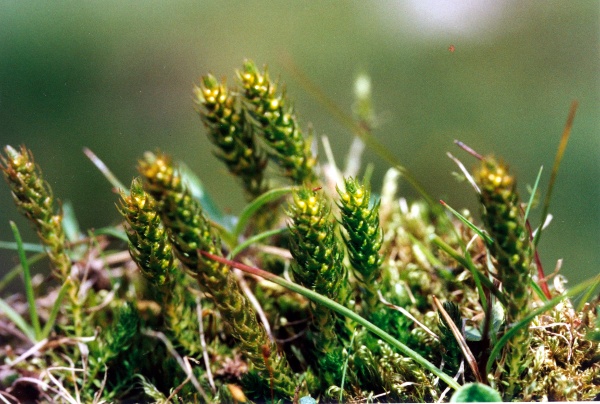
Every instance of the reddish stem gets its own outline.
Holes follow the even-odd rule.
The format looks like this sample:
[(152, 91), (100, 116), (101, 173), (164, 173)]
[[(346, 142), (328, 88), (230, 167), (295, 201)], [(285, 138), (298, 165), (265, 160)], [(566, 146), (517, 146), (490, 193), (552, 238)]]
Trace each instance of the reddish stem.
[(473, 149), (461, 141), (457, 140), (454, 141), (454, 142), (457, 146), (461, 148), (479, 160), (483, 160), (483, 156), (478, 153)]
[[(548, 299), (552, 299), (552, 296), (548, 286), (547, 282), (539, 254), (537, 249), (535, 249), (534, 256), (538, 273), (538, 279), (539, 277), (538, 283), (545, 295)], [(533, 238), (534, 240), (532, 229), (529, 220), (526, 220), (525, 224), (528, 231), (530, 240), (533, 242)], [(522, 206), (521, 211), (523, 214)], [(538, 230), (541, 231), (541, 228)]]

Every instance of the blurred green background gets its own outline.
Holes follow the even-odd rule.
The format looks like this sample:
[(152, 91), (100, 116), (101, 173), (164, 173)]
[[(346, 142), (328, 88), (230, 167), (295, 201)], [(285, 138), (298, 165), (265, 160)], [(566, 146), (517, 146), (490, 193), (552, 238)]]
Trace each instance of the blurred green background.
[[(330, 1), (326, 2), (258, 1), (192, 1), (0, 2), (0, 144), (30, 146), (58, 198), (72, 201), (82, 227), (102, 227), (119, 221), (110, 185), (82, 154), (84, 145), (96, 152), (125, 184), (135, 175), (135, 163), (145, 150), (163, 150), (186, 162), (201, 178), (220, 205), (234, 213), (242, 207), (242, 193), (221, 164), (213, 157), (200, 120), (193, 109), (191, 88), (208, 71), (233, 83), (234, 72), (246, 57), (269, 66), (272, 75), (285, 82), (303, 127), (312, 124), (317, 135), (328, 134), (341, 164), (352, 138), (346, 129), (318, 104), (289, 68), (290, 59), (345, 111), (351, 112), (353, 80), (361, 70), (372, 76), (375, 109), (380, 123), (374, 134), (405, 164), (436, 198), (444, 198), (452, 207), (477, 210), (476, 197), (468, 185), (454, 180), (455, 165), (445, 155), (450, 150), (472, 168), (476, 161), (451, 144), (459, 138), (483, 154), (491, 152), (506, 159), (519, 180), (519, 189), (526, 199), (526, 185), (533, 183), (540, 165), (545, 165), (541, 191), (545, 192), (555, 153), (572, 99), (578, 99), (580, 106), (555, 189), (551, 212), (555, 218), (541, 241), (540, 251), (547, 273), (552, 271), (558, 258), (564, 258), (563, 272), (573, 284), (597, 273), (600, 262), (600, 113), (600, 54), (599, 3), (595, 1), (410, 1)], [(0, 186), (0, 240), (12, 240), (8, 220), (16, 220), (28, 241), (37, 240), (16, 210), (4, 182)], [(377, 191), (388, 165), (369, 150), (364, 159), (375, 163), (373, 188)], [(0, 274), (16, 264), (16, 253), (0, 250)], [(400, 193), (414, 199), (415, 193), (403, 182)], [(531, 215), (537, 226), (540, 208)]]

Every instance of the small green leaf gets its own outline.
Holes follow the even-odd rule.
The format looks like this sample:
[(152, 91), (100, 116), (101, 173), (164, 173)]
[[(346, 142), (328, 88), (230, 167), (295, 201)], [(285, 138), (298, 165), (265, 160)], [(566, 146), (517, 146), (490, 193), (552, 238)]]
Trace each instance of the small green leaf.
[(17, 226), (14, 222), (10, 221), (10, 225), (17, 245), (17, 250), (20, 262), (23, 272), (23, 277), (25, 285), (25, 290), (28, 303), (30, 318), (35, 335), (37, 341), (41, 340), (41, 330), (39, 318), (36, 305), (32, 281), (32, 277), (29, 268), (24, 249), (23, 249), (21, 236)]
[(485, 241), (487, 245), (493, 244), (493, 240), (490, 236), (485, 233), (471, 222), (457, 211), (451, 207), (443, 201), (439, 202), (446, 208), (457, 218), (464, 224), (472, 230), (477, 234)]
[[(110, 227), (105, 227), (93, 230), (93, 234), (96, 236), (101, 235), (106, 235), (111, 236), (123, 241), (128, 242), (128, 238), (126, 233), (124, 229), (115, 227), (113, 226), (108, 226)], [(129, 190), (126, 191), (129, 192)]]
[(223, 213), (206, 190), (206, 189), (203, 183), (200, 179), (185, 163), (178, 161), (177, 165), (183, 181), (186, 185), (194, 198), (199, 201), (206, 215), (212, 220), (224, 227), (229, 231), (231, 230), (232, 226), (230, 222)]
[(73, 243), (79, 240), (82, 236), (79, 224), (75, 214), (74, 208), (72, 202), (68, 201), (65, 201), (62, 206), (62, 212), (63, 216), (62, 225), (67, 240)]
[(458, 403), (463, 402), (502, 402), (502, 399), (500, 395), (497, 391), (490, 387), (480, 383), (469, 383), (464, 385), (453, 394), (450, 402)]

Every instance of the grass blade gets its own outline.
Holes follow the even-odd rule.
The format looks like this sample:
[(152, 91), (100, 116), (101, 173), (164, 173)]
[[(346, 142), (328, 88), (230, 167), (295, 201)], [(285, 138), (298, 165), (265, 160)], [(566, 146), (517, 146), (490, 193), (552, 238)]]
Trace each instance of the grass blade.
[(95, 236), (104, 235), (111, 236), (122, 241), (127, 242), (129, 241), (127, 235), (125, 231), (122, 227), (109, 226), (107, 227), (99, 228), (94, 230), (92, 234)]
[(473, 264), (469, 255), (467, 259), (461, 255), (449, 245), (442, 240), (439, 236), (433, 235), (430, 241), (447, 253), (460, 264), (469, 270), (474, 278), (480, 297), (482, 300), (482, 307), (487, 310), (487, 300), (481, 288), (482, 284), (491, 291), (494, 295), (502, 304), (506, 306), (507, 302), (505, 297), (493, 284), (489, 279), (481, 274)]
[(83, 151), (84, 153), (105, 177), (113, 187), (116, 190), (122, 191), (128, 193), (130, 188), (124, 186), (103, 161), (88, 148), (84, 146)]
[(525, 212), (523, 221), (526, 222), (529, 216), (529, 213), (533, 203), (539, 184), (539, 183), (543, 169), (543, 166), (541, 166), (538, 172), (533, 188), (531, 192), (530, 198), (527, 204)]
[(582, 292), (591, 285), (596, 284), (600, 281), (600, 276), (595, 277), (583, 282), (570, 289), (563, 294), (555, 297), (539, 307), (533, 310), (525, 317), (506, 332), (500, 339), (493, 348), (488, 359), (486, 366), (486, 374), (490, 374), (492, 365), (500, 353), (502, 349), (514, 334), (522, 328), (525, 327), (537, 316), (552, 308), (566, 298), (570, 298)]
[(25, 291), (28, 303), (30, 317), (34, 332), (35, 338), (38, 342), (41, 338), (41, 329), (35, 299), (32, 282), (32, 279), (29, 267), (22, 244), (22, 240), (17, 226), (14, 222), (10, 221), (10, 225), (17, 245), (17, 249), (20, 262), (23, 272)]
[[(19, 264), (10, 270), (0, 281), (0, 291), (2, 291), (6, 286), (8, 284), (16, 277), (22, 272), (22, 266)], [(26, 260), (28, 265), (32, 265), (46, 256), (45, 252), (34, 255)], [(15, 244), (15, 250), (16, 248), (16, 242)]]
[(54, 325), (65, 294), (68, 286), (71, 281), (68, 277), (67, 279), (63, 284), (54, 303), (48, 319), (42, 331), (41, 335), (42, 339), (48, 337)]
[(585, 304), (590, 300), (592, 295), (596, 289), (600, 286), (600, 277), (598, 277), (597, 282), (590, 286), (588, 290), (583, 296), (579, 302), (577, 310), (580, 312), (583, 310)]
[(379, 328), (351, 310), (313, 291), (266, 271), (226, 259), (203, 251), (198, 252), (208, 258), (239, 269), (245, 272), (261, 277), (277, 284), (299, 294), (316, 303), (326, 307), (356, 322), (385, 341), (444, 381), (447, 385), (456, 390), (460, 386), (453, 378), (442, 371), (415, 351), (402, 343), (383, 330)]
[(537, 246), (541, 237), (542, 229), (548, 215), (549, 207), (552, 193), (558, 172), (568, 141), (578, 105), (576, 100), (572, 102), (566, 124), (562, 134), (555, 158), (548, 186), (543, 205), (543, 210), (540, 223), (540, 227), (534, 238), (533, 243), (534, 247)]
[[(28, 252), (45, 253), (44, 247), (42, 244), (30, 243), (22, 243), (21, 245), (24, 250)], [(0, 249), (14, 250), (16, 251), (18, 247), (17, 243), (15, 242), (0, 241)]]
[(263, 232), (253, 236), (245, 240), (234, 248), (233, 248), (229, 254), (229, 258), (234, 258), (242, 251), (251, 245), (259, 241), (275, 235), (284, 233), (288, 231), (288, 229), (284, 227), (285, 228), (276, 229), (268, 231)]
[(493, 239), (472, 223), (457, 211), (451, 207), (442, 200), (439, 202), (452, 213), (456, 217), (464, 224), (472, 230), (483, 239), (486, 243), (487, 246), (493, 244)]
[(25, 320), (22, 316), (18, 313), (4, 300), (0, 298), (0, 311), (4, 312), (8, 319), (16, 325), (32, 342), (36, 341), (35, 331)]
[(62, 225), (65, 235), (67, 239), (70, 243), (74, 243), (82, 238), (82, 234), (75, 212), (73, 204), (69, 201), (65, 201), (62, 205), (62, 212), (63, 216)]
[(270, 190), (264, 193), (245, 206), (245, 207), (239, 217), (238, 222), (234, 230), (233, 237), (237, 239), (244, 229), (251, 217), (264, 205), (288, 193), (292, 193), (293, 187), (283, 187)]
[(229, 231), (230, 231), (232, 227), (229, 220), (215, 202), (207, 191), (201, 179), (184, 163), (178, 160), (177, 165), (183, 181), (188, 187), (193, 197), (200, 202), (202, 208), (210, 220), (214, 221)]

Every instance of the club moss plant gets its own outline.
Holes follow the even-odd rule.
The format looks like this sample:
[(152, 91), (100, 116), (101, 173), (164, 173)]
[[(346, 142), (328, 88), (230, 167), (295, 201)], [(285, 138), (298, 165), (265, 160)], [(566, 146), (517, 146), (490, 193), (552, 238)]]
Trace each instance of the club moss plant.
[[(0, 394), (5, 402), (316, 402), (381, 402), (593, 400), (600, 399), (600, 297), (596, 294), (600, 276), (566, 290), (559, 274), (549, 283), (536, 248), (543, 228), (533, 231), (529, 220), (534, 198), (524, 203), (517, 194), (516, 181), (503, 160), (470, 152), (480, 160), (472, 173), (462, 170), (480, 204), (480, 216), (435, 201), (403, 166), (370, 135), (374, 119), (368, 88), (358, 86), (356, 117), (344, 120), (357, 136), (354, 143), (369, 146), (392, 166), (382, 185), (372, 183), (367, 169), (361, 179), (357, 163), (344, 173), (332, 161), (320, 163), (286, 95), (264, 70), (245, 60), (232, 87), (208, 73), (193, 90), (195, 107), (216, 155), (241, 184), (248, 204), (236, 218), (227, 217), (214, 204), (193, 173), (164, 152), (146, 152), (137, 163), (138, 175), (126, 189), (103, 167), (106, 177), (120, 188), (116, 208), (123, 223), (88, 231), (84, 238), (71, 212), (55, 198), (27, 146), (4, 146), (0, 166), (16, 205), (36, 229), (40, 243), (24, 243), (13, 223), (15, 241), (1, 239), (2, 247), (15, 250), (21, 262), (0, 283), (3, 288), (16, 274), (23, 273), (28, 305), (17, 295), (0, 298), (1, 348)], [(34, 289), (28, 266), (46, 257), (53, 269), (51, 280)], [(541, 223), (545, 221), (554, 182), (575, 111), (574, 104), (564, 133), (544, 204)], [(397, 183), (402, 177), (423, 196), (411, 203), (396, 195)], [(360, 146), (348, 155), (354, 164), (360, 161)]]

